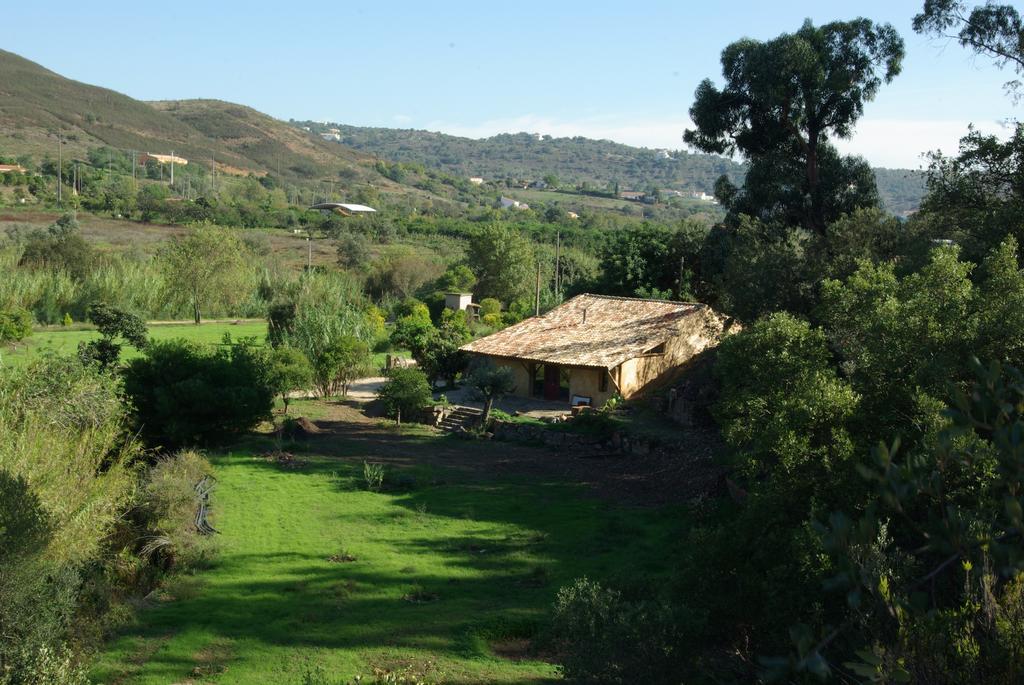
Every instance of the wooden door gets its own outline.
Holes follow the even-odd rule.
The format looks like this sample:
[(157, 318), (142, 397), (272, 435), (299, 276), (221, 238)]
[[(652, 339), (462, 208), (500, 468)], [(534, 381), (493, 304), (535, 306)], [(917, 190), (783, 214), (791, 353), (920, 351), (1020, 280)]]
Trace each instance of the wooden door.
[(544, 389), (543, 396), (545, 400), (556, 401), (560, 399), (560, 375), (558, 365), (544, 364)]

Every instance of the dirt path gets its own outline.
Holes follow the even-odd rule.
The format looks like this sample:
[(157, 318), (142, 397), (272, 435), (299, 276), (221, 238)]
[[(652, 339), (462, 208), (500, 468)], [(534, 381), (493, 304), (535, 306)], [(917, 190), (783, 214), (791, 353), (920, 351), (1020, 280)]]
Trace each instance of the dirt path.
[(438, 435), (427, 447), (422, 436), (391, 430), (377, 418), (367, 417), (355, 403), (326, 402), (327, 415), (315, 422), (322, 432), (309, 438), (319, 452), (346, 459), (342, 450), (332, 450), (331, 442), (341, 438), (349, 442), (364, 443), (380, 462), (399, 468), (427, 463), (447, 470), (460, 479), (475, 481), (493, 478), (496, 473), (508, 476), (576, 482), (586, 486), (601, 497), (636, 505), (656, 505), (690, 502), (720, 490), (725, 469), (713, 458), (722, 445), (714, 432), (680, 428), (681, 435), (688, 438), (686, 451), (671, 455), (621, 456), (613, 457), (563, 453), (550, 449), (517, 443), (467, 439)]

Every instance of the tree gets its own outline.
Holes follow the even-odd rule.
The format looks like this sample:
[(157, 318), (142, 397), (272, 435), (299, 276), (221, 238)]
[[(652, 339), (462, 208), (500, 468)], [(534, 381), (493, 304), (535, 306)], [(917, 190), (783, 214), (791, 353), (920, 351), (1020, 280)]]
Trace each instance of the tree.
[(507, 225), (496, 223), (485, 227), (470, 239), (467, 262), (479, 279), (475, 290), (480, 297), (493, 297), (505, 302), (511, 302), (519, 297), (531, 295), (535, 272), (535, 260), (532, 247), (528, 239)]
[(481, 425), (487, 426), (494, 401), (514, 391), (515, 384), (511, 369), (497, 366), (489, 359), (484, 358), (476, 362), (469, 372), (466, 381), (476, 398), (481, 399), (484, 403)]
[(387, 380), (378, 390), (377, 395), (383, 406), (386, 415), (393, 418), (400, 424), (402, 416), (409, 417), (414, 415), (431, 401), (432, 396), (429, 384), (423, 371), (416, 368), (394, 368), (389, 372)]
[(248, 290), (247, 286), (252, 274), (246, 262), (244, 249), (240, 241), (229, 230), (206, 227), (192, 230), (187, 236), (174, 238), (161, 249), (158, 255), (160, 267), (165, 277), (170, 297), (191, 308), (196, 326), (201, 323), (202, 311), (209, 307), (228, 305), (237, 302)]
[(104, 303), (93, 303), (87, 310), (88, 318), (96, 327), (101, 336), (99, 340), (80, 343), (78, 349), (79, 358), (86, 362), (94, 362), (105, 369), (117, 364), (122, 345), (116, 341), (119, 337), (140, 351), (147, 345), (147, 328), (144, 321), (139, 317), (123, 310), (109, 306)]
[(322, 397), (331, 397), (339, 392), (346, 398), (349, 385), (354, 380), (369, 373), (371, 359), (369, 346), (363, 341), (351, 335), (343, 335), (327, 344), (313, 363), (313, 379)]
[[(1018, 75), (1024, 74), (1024, 24), (1018, 11), (1013, 6), (990, 1), (973, 8), (968, 12), (967, 3), (954, 0), (925, 0), (922, 12), (914, 17), (913, 28), (918, 33), (940, 37), (955, 38), (962, 46), (982, 55), (992, 58), (1000, 69), (1010, 67)], [(1004, 86), (1017, 100), (1021, 84), (1019, 80), (1011, 80)]]
[(848, 138), (866, 103), (874, 98), (883, 82), (887, 83), (900, 73), (904, 49), (902, 41), (891, 24), (875, 25), (869, 20), (861, 18), (848, 22), (835, 22), (816, 27), (808, 20), (795, 34), (785, 34), (765, 43), (747, 38), (727, 46), (721, 58), (726, 84), (720, 91), (708, 78), (699, 85), (690, 114), (697, 128), (685, 131), (684, 140), (704, 152), (719, 153), (741, 152), (754, 166), (769, 167), (790, 158), (798, 160), (804, 174), (799, 179), (799, 194), (789, 202), (804, 204), (802, 226), (821, 235), (830, 217), (826, 211), (829, 198), (846, 191), (847, 185), (827, 185), (821, 162), (829, 136)]
[(351, 232), (345, 232), (340, 235), (336, 241), (337, 251), (337, 261), (340, 266), (350, 269), (359, 269), (364, 267), (369, 263), (371, 256), (368, 241), (363, 235)]
[(73, 215), (68, 214), (63, 216), (45, 230), (36, 230), (30, 233), (19, 262), (19, 266), (43, 267), (55, 270), (63, 270), (78, 281), (84, 280), (91, 271), (96, 259), (95, 251), (80, 234), (80, 225)]
[(309, 361), (301, 351), (291, 347), (281, 346), (273, 349), (270, 353), (270, 382), (276, 394), (279, 394), (284, 405), (284, 413), (287, 414), (290, 402), (290, 392), (297, 390), (303, 390), (308, 387), (312, 379), (312, 370)]

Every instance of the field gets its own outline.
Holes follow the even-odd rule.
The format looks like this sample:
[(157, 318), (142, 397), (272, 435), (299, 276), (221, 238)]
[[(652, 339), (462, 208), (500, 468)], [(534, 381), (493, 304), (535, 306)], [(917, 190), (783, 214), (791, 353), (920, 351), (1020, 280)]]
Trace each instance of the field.
[[(14, 348), (0, 351), (0, 364), (16, 366), (21, 365), (42, 354), (52, 352), (63, 355), (75, 354), (79, 343), (96, 339), (99, 334), (92, 328), (75, 327), (69, 330), (54, 328), (39, 330)], [(262, 320), (246, 320), (238, 323), (221, 321), (204, 323), (198, 326), (190, 323), (158, 324), (149, 323), (149, 337), (158, 340), (182, 338), (204, 344), (220, 344), (225, 333), (229, 333), (236, 340), (243, 337), (256, 337), (261, 344), (266, 336), (266, 322)], [(122, 352), (122, 360), (128, 360), (140, 354), (133, 348), (125, 346)]]
[[(219, 482), (213, 498), (220, 550), (212, 567), (171, 584), (141, 610), (137, 621), (117, 635), (91, 674), (98, 682), (146, 685), (174, 683), (301, 683), (305, 669), (322, 669), (332, 682), (373, 681), (374, 669), (418, 677), (428, 683), (545, 683), (557, 678), (557, 669), (544, 658), (542, 626), (559, 587), (584, 574), (607, 578), (619, 573), (660, 575), (672, 568), (671, 548), (685, 520), (676, 507), (629, 507), (600, 497), (557, 471), (555, 453), (501, 444), (462, 441), (418, 427), (399, 431), (381, 426), (347, 406), (300, 401), (293, 404), (293, 413), (319, 417), (324, 433), (286, 448), (297, 453), (298, 468), (287, 468), (260, 455), (275, 447), (269, 438), (254, 437), (228, 451), (211, 455)], [(364, 460), (386, 465), (382, 492), (366, 491), (362, 476)]]

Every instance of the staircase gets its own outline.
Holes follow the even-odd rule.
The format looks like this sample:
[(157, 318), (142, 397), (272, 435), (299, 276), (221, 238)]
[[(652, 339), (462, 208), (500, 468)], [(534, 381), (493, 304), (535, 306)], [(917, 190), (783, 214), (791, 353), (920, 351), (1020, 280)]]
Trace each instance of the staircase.
[(457, 432), (461, 429), (469, 430), (477, 425), (481, 418), (482, 414), (481, 410), (463, 406), (453, 406), (450, 411), (444, 418), (438, 426), (442, 430), (449, 432)]

